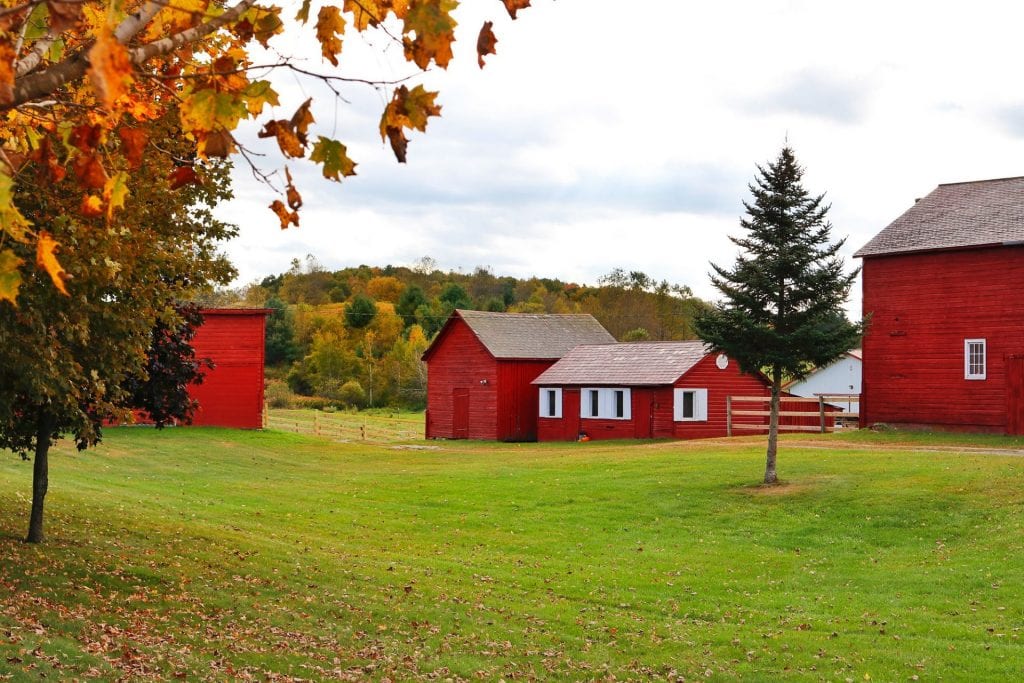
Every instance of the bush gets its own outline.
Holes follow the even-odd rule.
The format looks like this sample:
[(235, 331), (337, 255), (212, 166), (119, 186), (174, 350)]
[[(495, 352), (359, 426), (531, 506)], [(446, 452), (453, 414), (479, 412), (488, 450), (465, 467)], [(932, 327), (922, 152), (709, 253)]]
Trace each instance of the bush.
[(268, 379), (265, 389), (265, 400), (270, 408), (289, 408), (293, 407), (295, 396), (289, 388), (286, 382), (278, 379)]

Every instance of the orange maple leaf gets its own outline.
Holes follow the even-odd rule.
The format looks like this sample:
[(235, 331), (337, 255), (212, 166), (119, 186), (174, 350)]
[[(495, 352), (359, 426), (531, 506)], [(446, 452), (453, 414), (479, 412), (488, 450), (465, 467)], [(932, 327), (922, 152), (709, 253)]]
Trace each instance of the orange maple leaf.
[(12, 39), (8, 36), (4, 36), (0, 41), (0, 104), (10, 104), (13, 100), (13, 92), (15, 80), (14, 64), (17, 55), (10, 41)]
[(285, 170), (287, 182), (287, 191), (286, 195), (288, 207), (294, 211), (297, 211), (302, 205), (302, 200), (301, 196), (294, 186), (290, 172), (286, 166)]
[[(457, 0), (422, 0), (410, 6), (405, 18), (403, 43), (406, 59), (412, 61), (421, 69), (426, 70), (432, 60), (441, 68), (446, 68), (453, 55), (452, 44), (455, 39), (454, 30), (457, 24), (450, 14), (458, 5)], [(410, 38), (410, 33), (416, 37)]]
[(494, 34), (492, 29), (493, 25), (493, 21), (485, 21), (480, 31), (477, 42), (478, 64), (481, 69), (485, 67), (484, 56), (488, 54), (496, 54), (495, 46), (498, 41)]
[(426, 91), (420, 84), (411, 90), (403, 85), (396, 89), (390, 102), (383, 113), (380, 125), (381, 139), (388, 139), (399, 163), (405, 163), (408, 140), (404, 132), (405, 128), (425, 131), (429, 116), (440, 116), (441, 106), (434, 103), (438, 92)]
[(105, 107), (111, 110), (120, 96), (126, 93), (132, 80), (132, 65), (126, 48), (116, 38), (110, 28), (101, 31), (89, 53), (89, 71), (94, 87)]
[(316, 26), (316, 34), (321, 45), (323, 57), (330, 61), (334, 66), (338, 66), (337, 56), (342, 52), (342, 42), (341, 38), (345, 30), (345, 21), (338, 7), (329, 5), (325, 5), (320, 9)]
[(99, 189), (103, 187), (107, 180), (107, 174), (100, 161), (97, 155), (93, 154), (79, 156), (75, 161), (73, 165), (73, 170), (81, 185), (86, 188), (93, 189)]
[(527, 8), (531, 5), (531, 0), (502, 0), (502, 1), (513, 20), (517, 18), (516, 14), (518, 10)]
[(258, 137), (262, 138), (275, 137), (280, 148), (285, 157), (299, 158), (304, 156), (304, 149), (302, 143), (293, 130), (290, 122), (286, 120), (280, 119), (268, 121), (264, 126), (262, 130), (258, 132)]
[(44, 230), (39, 236), (36, 253), (37, 265), (49, 274), (56, 288), (65, 295), (69, 294), (63, 281), (69, 276), (57, 260), (55, 253), (60, 245)]
[(181, 166), (174, 169), (169, 175), (170, 185), (170, 189), (176, 190), (190, 184), (194, 184), (198, 185), (202, 182), (195, 170), (190, 166)]
[(98, 195), (85, 195), (82, 199), (79, 209), (82, 215), (89, 218), (94, 218), (104, 215), (102, 200)]
[(117, 132), (122, 144), (122, 152), (131, 169), (138, 169), (141, 165), (148, 140), (148, 134), (140, 128), (121, 127)]
[(279, 200), (275, 200), (269, 207), (279, 218), (282, 230), (287, 229), (290, 224), (299, 225), (299, 218), (297, 212), (288, 210), (284, 203)]
[(47, 0), (46, 5), (47, 5), (50, 29), (54, 35), (58, 35), (66, 30), (74, 27), (78, 22), (81, 16), (83, 7), (85, 3), (75, 2), (69, 2), (66, 0)]

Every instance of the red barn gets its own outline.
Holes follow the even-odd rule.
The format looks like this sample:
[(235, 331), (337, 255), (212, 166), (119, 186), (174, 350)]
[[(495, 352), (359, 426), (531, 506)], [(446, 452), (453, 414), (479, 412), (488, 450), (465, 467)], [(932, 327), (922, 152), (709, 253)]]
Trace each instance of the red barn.
[(264, 332), (267, 309), (203, 309), (204, 322), (198, 329), (192, 344), (197, 358), (210, 358), (216, 367), (208, 370), (202, 384), (190, 386), (189, 394), (201, 403), (192, 423), (196, 425), (217, 426), (254, 429), (263, 427), (264, 379)]
[[(539, 391), (539, 414), (538, 437), (540, 441), (574, 440), (583, 434), (593, 439), (669, 438), (683, 439), (727, 436), (727, 396), (765, 396), (770, 386), (764, 377), (741, 373), (737, 363), (723, 354), (709, 354), (701, 341), (647, 342), (577, 347), (532, 382)], [(734, 423), (761, 424), (765, 420), (760, 417), (734, 418)]]
[(914, 205), (855, 254), (863, 259), (863, 313), (870, 318), (863, 346), (863, 391), (860, 409), (862, 424), (889, 424), (1024, 435), (1024, 177), (941, 185)]
[(512, 441), (531, 441), (537, 438), (538, 395), (530, 382), (574, 347), (581, 344), (610, 344), (616, 341), (591, 315), (514, 314), (456, 310), (422, 356), (428, 367), (426, 427), (426, 438), (473, 439)]

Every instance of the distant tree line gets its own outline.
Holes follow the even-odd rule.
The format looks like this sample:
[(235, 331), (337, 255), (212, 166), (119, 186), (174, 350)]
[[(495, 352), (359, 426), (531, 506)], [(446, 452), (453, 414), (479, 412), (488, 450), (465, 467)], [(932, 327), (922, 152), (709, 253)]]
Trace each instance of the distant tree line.
[(306, 404), (420, 409), (425, 405), (426, 371), (419, 357), (455, 309), (527, 313), (591, 313), (618, 339), (625, 341), (694, 339), (693, 320), (711, 306), (693, 295), (689, 287), (656, 280), (642, 272), (617, 269), (599, 279), (595, 287), (546, 278), (521, 279), (495, 275), (489, 267), (478, 267), (469, 273), (440, 270), (428, 256), (412, 266), (357, 266), (329, 272), (311, 255), (303, 261), (294, 258), (288, 271), (267, 277), (242, 289), (222, 292), (203, 303), (217, 305), (259, 305), (272, 309), (267, 326), (268, 400), (288, 403), (288, 393), (308, 398)]

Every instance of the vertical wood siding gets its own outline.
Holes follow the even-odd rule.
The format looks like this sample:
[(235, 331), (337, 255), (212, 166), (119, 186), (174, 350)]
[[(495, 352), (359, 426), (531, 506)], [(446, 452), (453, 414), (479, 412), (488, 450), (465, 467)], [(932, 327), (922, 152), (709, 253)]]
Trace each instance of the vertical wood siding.
[(207, 372), (202, 384), (189, 386), (189, 394), (200, 403), (192, 424), (254, 429), (261, 428), (264, 397), (264, 338), (265, 312), (248, 312), (203, 310), (204, 321), (198, 330), (192, 344), (197, 358), (212, 358), (216, 368)]
[[(1007, 407), (1006, 357), (1024, 353), (1024, 246), (1010, 246), (970, 250), (865, 258), (863, 270), (863, 311), (872, 317), (864, 339), (862, 424), (884, 423), (935, 426), (951, 429), (1005, 432), (1008, 426)], [(987, 379), (964, 380), (964, 340), (977, 338), (987, 340)]]
[(539, 361), (535, 360), (503, 360), (498, 362), (498, 428), (497, 439), (505, 441), (536, 441), (538, 436), (539, 388), (530, 384), (539, 375), (553, 365), (554, 361), (548, 360)]
[[(427, 391), (427, 415), (426, 438), (456, 438), (453, 420), (453, 390), (464, 389), (469, 391), (469, 412), (468, 439), (494, 440), (498, 438), (498, 379), (497, 362), (463, 321), (455, 320), (428, 360)], [(481, 380), (486, 380), (487, 384), (481, 384)]]
[[(539, 418), (538, 437), (539, 441), (573, 440), (582, 431), (592, 439), (626, 439), (651, 437), (686, 439), (726, 436), (726, 397), (730, 395), (757, 396), (767, 395), (769, 389), (761, 378), (741, 373), (737, 363), (731, 360), (726, 370), (719, 370), (715, 365), (715, 353), (703, 359), (672, 386), (650, 387), (631, 387), (631, 420), (592, 419), (580, 417), (580, 386), (563, 387), (563, 418)], [(687, 388), (706, 388), (708, 392), (708, 420), (704, 422), (674, 422), (674, 387)], [(743, 419), (748, 423), (760, 423), (762, 418), (750, 417)]]

